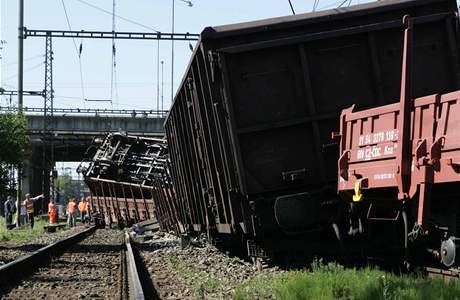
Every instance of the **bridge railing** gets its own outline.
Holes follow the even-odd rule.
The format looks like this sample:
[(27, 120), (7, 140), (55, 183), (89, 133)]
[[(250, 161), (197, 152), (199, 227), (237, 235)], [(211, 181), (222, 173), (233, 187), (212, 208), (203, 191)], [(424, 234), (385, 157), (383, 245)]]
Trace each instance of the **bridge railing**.
[[(166, 116), (168, 112), (167, 110), (131, 110), (99, 109), (93, 109), (89, 108), (87, 109), (75, 108), (53, 108), (53, 116), (77, 115), (94, 116), (127, 116), (137, 118), (162, 118)], [(24, 107), (23, 111), (25, 115), (37, 115), (44, 114), (44, 108), (28, 107)], [(0, 106), (0, 114), (13, 114), (17, 113), (17, 107), (4, 107)]]

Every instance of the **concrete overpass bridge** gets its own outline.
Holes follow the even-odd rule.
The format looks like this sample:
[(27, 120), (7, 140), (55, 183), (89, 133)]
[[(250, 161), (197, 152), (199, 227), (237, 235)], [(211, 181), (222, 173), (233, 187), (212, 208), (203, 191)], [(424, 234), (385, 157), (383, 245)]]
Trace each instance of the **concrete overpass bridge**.
[[(30, 139), (30, 151), (29, 160), (25, 162), (24, 171), (23, 193), (42, 194), (43, 174), (49, 174), (49, 172), (56, 161), (81, 161), (87, 149), (95, 137), (103, 136), (111, 132), (125, 131), (130, 134), (161, 138), (164, 134), (163, 124), (167, 111), (141, 110), (111, 110), (89, 109), (54, 109), (51, 120), (52, 135), (44, 135), (45, 120), (43, 108), (24, 108), (24, 114), (27, 120), (27, 129)], [(0, 114), (17, 114), (16, 108), (0, 107)], [(45, 173), (43, 171), (43, 146), (45, 146), (47, 161), (45, 168)], [(51, 141), (54, 149), (54, 162), (49, 161)], [(45, 177), (45, 190), (49, 183)]]

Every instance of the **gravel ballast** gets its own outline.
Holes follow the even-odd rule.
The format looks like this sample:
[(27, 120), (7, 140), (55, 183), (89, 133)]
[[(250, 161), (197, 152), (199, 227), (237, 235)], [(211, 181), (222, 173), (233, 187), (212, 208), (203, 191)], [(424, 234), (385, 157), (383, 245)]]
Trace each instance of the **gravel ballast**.
[(4, 241), (0, 242), (0, 266), (3, 265), (20, 257), (26, 255), (43, 247), (56, 242), (62, 239), (74, 234), (82, 231), (87, 228), (84, 226), (76, 226), (78, 227), (71, 228), (67, 230), (63, 230), (53, 233), (43, 233), (38, 237), (28, 241), (20, 242), (9, 241), (7, 242)]
[(39, 269), (36, 273), (24, 280), (17, 286), (11, 288), (0, 298), (7, 299), (120, 299), (127, 296), (122, 294), (126, 292), (123, 266), (122, 262), (124, 258), (122, 252), (123, 232), (118, 230), (97, 230), (96, 232), (70, 248), (61, 256), (53, 260), (50, 265)]
[(151, 241), (136, 245), (144, 262), (159, 296), (163, 299), (232, 299), (237, 287), (254, 278), (283, 272), (277, 268), (272, 267), (257, 271), (252, 263), (239, 258), (229, 256), (208, 243), (200, 242), (192, 242), (187, 248), (182, 248), (179, 239), (173, 235), (157, 232)]

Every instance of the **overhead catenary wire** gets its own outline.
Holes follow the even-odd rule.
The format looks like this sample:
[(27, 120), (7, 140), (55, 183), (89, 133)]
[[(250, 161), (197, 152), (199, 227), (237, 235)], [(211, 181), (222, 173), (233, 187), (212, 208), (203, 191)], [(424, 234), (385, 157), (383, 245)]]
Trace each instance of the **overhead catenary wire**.
[[(116, 18), (118, 18), (125, 21), (152, 31), (157, 32), (155, 33), (160, 33), (160, 31), (159, 31), (154, 28), (143, 24), (138, 22), (121, 16), (116, 14), (114, 14)], [(79, 2), (95, 9), (110, 15), (112, 15), (112, 12), (102, 8), (83, 0), (76, 0)]]
[[(79, 37), (74, 37), (68, 36), (72, 38), (74, 47), (76, 52), (79, 59), (80, 67), (80, 85), (82, 89), (82, 93), (83, 103), (85, 105), (85, 100), (92, 99), (91, 95), (86, 94), (91, 94), (88, 90), (89, 87), (86, 85), (83, 79), (83, 67), (81, 54), (82, 52), (82, 43), (79, 48)], [(116, 13), (115, 8), (110, 12), (91, 3), (91, 1), (76, 0), (79, 2), (108, 14), (110, 13), (112, 17), (112, 22), (115, 26), (115, 19), (121, 19), (125, 21), (129, 22), (148, 29), (155, 32), (150, 35), (158, 34), (160, 37), (161, 32), (151, 27), (118, 15)], [(65, 2), (65, 0), (61, 0), (61, 2), (64, 13), (69, 31), (73, 31), (72, 26), (76, 20), (72, 19), (74, 11), (72, 6), (75, 2), (70, 4)], [(112, 46), (112, 51), (115, 61), (111, 66), (115, 66), (113, 73), (114, 77), (113, 82), (113, 87), (115, 88), (113, 92), (117, 92), (118, 99), (118, 85), (116, 65), (117, 65), (116, 56), (116, 50), (120, 50)], [(159, 97), (159, 89), (161, 85), (157, 84), (157, 97), (161, 102), (161, 97)], [(157, 71), (157, 76), (160, 78), (158, 70)], [(118, 39), (116, 37), (111, 40)], [(157, 104), (157, 108), (161, 107)], [(39, 34), (34, 36), (40, 36)], [(105, 88), (107, 90), (107, 84)], [(102, 98), (106, 98), (103, 95)], [(58, 31), (53, 31), (54, 33)], [(159, 43), (159, 39), (157, 42)], [(158, 58), (157, 63), (158, 65)]]
[(315, 12), (317, 10), (319, 3), (320, 0), (315, 0), (314, 3), (312, 11)]
[(84, 101), (91, 102), (112, 102), (112, 100), (110, 99), (93, 99), (85, 98)]
[(344, 1), (342, 0), (338, 1), (337, 1), (326, 5), (321, 7), (317, 8), (317, 10), (323, 10), (329, 8), (337, 7), (337, 5), (342, 3)]
[[(118, 98), (116, 69), (116, 49), (115, 38), (112, 38), (112, 53), (111, 74), (111, 83), (110, 98), (112, 102), (111, 104), (113, 109), (114, 91), (115, 89), (115, 99), (117, 99)], [(115, 14), (116, 4), (116, 0), (113, 0), (112, 5), (112, 32), (116, 32)], [(116, 100), (115, 103), (115, 107), (118, 108), (118, 105)]]
[[(55, 100), (58, 99), (56, 102), (58, 102), (68, 107), (73, 108), (75, 107), (71, 104), (67, 104), (64, 99), (72, 100), (79, 99), (80, 99), (80, 97), (61, 95), (55, 95)], [(133, 105), (128, 102), (118, 102), (123, 106), (137, 109), (146, 110), (151, 110), (151, 107), (147, 107), (143, 106)], [(107, 102), (110, 100), (98, 99), (86, 99), (90, 102)], [(130, 97), (129, 99), (127, 98), (120, 98), (122, 99), (130, 101), (133, 99), (136, 99), (136, 97)], [(142, 97), (139, 99), (149, 99), (149, 97)], [(32, 99), (29, 101), (38, 101), (38, 99), (36, 100)], [(29, 106), (29, 108), (33, 108), (33, 106)], [(100, 109), (103, 110), (105, 109)]]
[(288, 2), (290, 6), (293, 16), (294, 15), (296, 14), (293, 6), (291, 2), (291, 0), (288, 0)]
[(157, 56), (156, 60), (157, 70), (157, 81), (156, 85), (157, 99), (157, 110), (159, 110), (160, 104), (160, 44), (158, 39), (157, 41)]
[[(44, 58), (45, 55), (43, 54), (39, 54), (26, 58), (23, 60), (24, 62), (32, 60), (39, 58)], [(5, 68), (11, 66), (17, 65), (19, 63), (16, 61), (12, 62), (6, 64), (2, 64), (2, 67)]]
[[(82, 42), (78, 48), (74, 37), (72, 39), (78, 59), (79, 65), (80, 81), (81, 93), (81, 97), (82, 103), (84, 106), (86, 105), (84, 100), (85, 98), (85, 93), (83, 75), (83, 70), (81, 58), (82, 50)], [(70, 31), (72, 31), (72, 29), (70, 21), (64, 1), (65, 0), (61, 0), (62, 6), (65, 14), (67, 25)]]
[(164, 106), (163, 107), (164, 103), (164, 61), (161, 61), (161, 71), (162, 75), (160, 76), (162, 76), (161, 83), (161, 110), (163, 110)]
[(350, 6), (351, 2), (351, 0), (344, 0), (343, 3), (342, 1), (338, 7), (339, 8), (343, 6), (344, 4), (348, 2), (348, 5), (346, 6)]
[[(61, 2), (65, 16), (68, 28), (70, 29), (68, 30), (72, 30), (69, 17), (67, 11), (64, 1), (65, 0), (61, 0)], [(72, 39), (77, 56), (81, 56), (79, 54), (79, 51), (75, 41), (75, 38), (72, 38)]]
[(18, 90), (17, 89), (15, 86), (9, 84), (3, 83), (3, 86), (1, 87), (8, 87), (14, 90)]
[[(42, 63), (33, 66), (27, 69), (24, 69), (24, 73), (34, 70), (44, 65), (44, 62), (40, 62)], [(9, 76), (5, 78), (1, 79), (4, 81), (6, 81), (10, 79), (16, 78), (18, 76), (17, 72), (15, 75)]]
[[(120, 102), (118, 103), (124, 106), (140, 109), (150, 110), (152, 108), (150, 107), (146, 107), (134, 105), (130, 104), (126, 102)], [(78, 97), (63, 95), (55, 95), (56, 98), (67, 99), (71, 100), (76, 99), (81, 99)], [(142, 97), (139, 99), (149, 99), (150, 97)], [(131, 97), (128, 99), (125, 100), (131, 100), (137, 97)], [(106, 102), (108, 101), (104, 101), (102, 102)], [(92, 100), (90, 99), (89, 99), (90, 101)], [(99, 99), (102, 100), (104, 99)], [(100, 100), (99, 102), (101, 102)]]

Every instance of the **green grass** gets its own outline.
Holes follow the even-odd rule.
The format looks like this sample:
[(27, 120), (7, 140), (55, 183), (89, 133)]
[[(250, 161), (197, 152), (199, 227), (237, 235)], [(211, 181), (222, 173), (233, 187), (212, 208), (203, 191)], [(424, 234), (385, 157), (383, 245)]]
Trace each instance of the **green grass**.
[(282, 299), (351, 299), (356, 300), (373, 299), (420, 299), (424, 300), (441, 299), (449, 300), (460, 299), (460, 285), (458, 281), (445, 282), (439, 279), (429, 279), (419, 275), (395, 275), (374, 268), (354, 269), (348, 269), (336, 264), (324, 265), (317, 262), (312, 265), (312, 270), (290, 271), (274, 275), (259, 275), (238, 287), (234, 295), (234, 299), (265, 299), (269, 298)]
[(5, 241), (22, 242), (31, 240), (39, 236), (44, 233), (44, 226), (48, 224), (48, 222), (44, 220), (40, 220), (39, 218), (35, 218), (34, 228), (32, 229), (26, 226), (23, 226), (19, 229), (7, 230), (5, 224), (5, 219), (0, 216), (0, 242)]
[(226, 283), (214, 278), (207, 272), (203, 270), (199, 269), (194, 265), (178, 258), (179, 257), (173, 256), (169, 258), (174, 267), (180, 275), (185, 282), (188, 287), (192, 290), (195, 296), (201, 299), (205, 298), (208, 295), (214, 293), (226, 285)]

